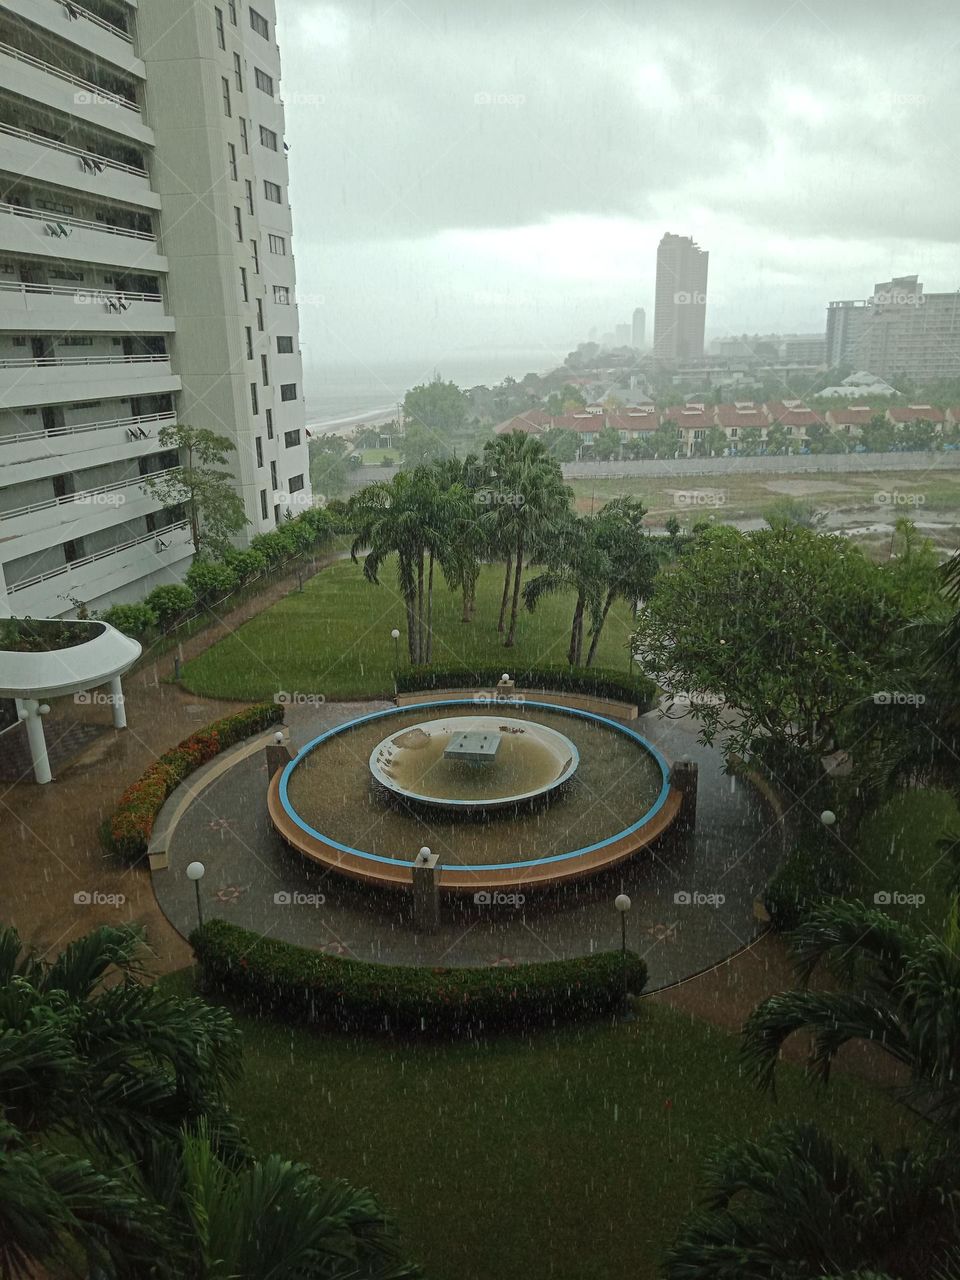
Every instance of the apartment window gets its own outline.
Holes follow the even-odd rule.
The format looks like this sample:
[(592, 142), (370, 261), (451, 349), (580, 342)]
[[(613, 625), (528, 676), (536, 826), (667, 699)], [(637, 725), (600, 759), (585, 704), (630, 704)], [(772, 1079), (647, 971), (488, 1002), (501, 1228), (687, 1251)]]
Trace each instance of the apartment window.
[(269, 39), (269, 23), (261, 14), (251, 7), (249, 10), (250, 24), (253, 30), (259, 35), (265, 39)]
[(83, 538), (73, 539), (62, 544), (63, 553), (65, 562), (69, 564), (74, 562), (83, 558), (85, 554)]
[(246, 200), (249, 213), (252, 215), (254, 214), (254, 196), (252, 183), (249, 179), (245, 179)]
[(248, 137), (247, 122), (245, 118), (239, 117), (239, 124), (242, 149), (244, 154), (249, 154), (249, 144)]
[(259, 332), (264, 332), (264, 324), (263, 303), (262, 299), (258, 297), (256, 300), (257, 318), (257, 327)]
[(287, 489), (288, 493), (300, 492), (304, 487), (304, 478), (302, 473), (289, 478)]
[(242, 64), (239, 53), (233, 52), (234, 75), (234, 79), (237, 90), (242, 93), (243, 89)]
[(298, 429), (294, 430), (289, 430), (284, 433), (284, 443), (286, 448), (299, 446), (301, 439), (300, 431)]
[(268, 440), (273, 440), (274, 436), (273, 421), (273, 414), (272, 409), (268, 408), (265, 411), (265, 416)]
[(254, 356), (252, 330), (249, 326), (245, 326), (246, 357), (248, 360), (252, 360)]
[(241, 266), (239, 269), (241, 282), (241, 290), (242, 296), (244, 303), (249, 302), (249, 293), (248, 288), (247, 273), (245, 268)]
[(278, 354), (292, 354), (294, 349), (292, 336), (278, 336), (276, 341)]
[(267, 492), (265, 489), (260, 491), (260, 502), (261, 518), (265, 520), (268, 518), (268, 507)]
[(229, 82), (225, 77), (221, 77), (223, 105), (224, 109), (224, 113), (227, 117), (231, 117), (232, 113), (231, 109), (230, 88)]
[(276, 152), (278, 149), (278, 138), (276, 133), (272, 130), (263, 125), (259, 125), (260, 140), (261, 144), (271, 150)]
[(229, 14), (232, 25), (237, 26), (237, 17), (236, 0), (227, 0)]
[(278, 204), (282, 202), (282, 192), (279, 185), (268, 180), (264, 180), (264, 193), (266, 200), (273, 202)]
[(257, 436), (255, 440), (256, 463), (258, 468), (262, 468), (264, 464), (263, 455), (262, 437)]
[(261, 362), (262, 382), (264, 387), (269, 386), (269, 377), (268, 360), (266, 354), (261, 354)]
[(272, 77), (265, 73), (259, 68), (255, 68), (255, 82), (258, 89), (271, 96), (274, 96), (274, 83)]
[(258, 415), (259, 411), (259, 406), (257, 384), (255, 383), (250, 383), (250, 396), (252, 412), (254, 415)]
[(278, 488), (277, 466), (275, 461), (271, 461), (270, 465), (271, 481), (271, 486), (275, 494)]
[(286, 242), (284, 237), (276, 234), (268, 234), (269, 251), (273, 254), (284, 256), (286, 255)]
[(276, 304), (281, 305), (289, 305), (290, 301), (290, 292), (289, 287), (280, 285), (273, 285), (273, 299)]
[(234, 216), (236, 236), (238, 241), (243, 241), (242, 213), (240, 208), (235, 206), (234, 209)]
[(234, 182), (238, 180), (236, 147), (231, 143), (227, 143), (228, 157), (228, 165), (230, 177)]
[(260, 273), (258, 249), (258, 243), (256, 239), (252, 239), (249, 243), (253, 262), (254, 270), (256, 274)]
[(293, 401), (297, 399), (297, 383), (280, 384), (280, 395), (281, 401)]
[(217, 41), (218, 45), (221, 50), (225, 50), (226, 46), (225, 41), (225, 37), (223, 13), (220, 8), (215, 8), (215, 18)]

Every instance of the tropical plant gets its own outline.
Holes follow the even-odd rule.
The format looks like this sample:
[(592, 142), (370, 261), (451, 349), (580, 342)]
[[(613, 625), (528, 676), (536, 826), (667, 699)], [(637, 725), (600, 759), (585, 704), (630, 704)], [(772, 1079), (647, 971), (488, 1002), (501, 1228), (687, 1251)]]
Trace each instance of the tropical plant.
[(609, 576), (609, 566), (605, 553), (598, 545), (596, 537), (597, 522), (595, 518), (570, 514), (557, 530), (548, 550), (544, 569), (535, 577), (529, 578), (522, 591), (525, 606), (532, 612), (545, 596), (559, 592), (572, 592), (575, 599), (567, 657), (570, 666), (581, 666), (585, 616), (589, 616), (593, 630), (598, 633), (602, 603), (602, 584)]
[(195, 556), (220, 554), (230, 545), (229, 540), (249, 523), (244, 511), (243, 502), (236, 488), (236, 476), (227, 467), (229, 454), (236, 449), (232, 441), (207, 429), (179, 424), (162, 428), (157, 440), (162, 449), (178, 451), (181, 461), (172, 468), (144, 477), (141, 482), (144, 490), (168, 508), (184, 507), (189, 524)]
[(585, 665), (590, 667), (595, 659), (602, 632), (612, 606), (618, 598), (627, 601), (634, 613), (638, 605), (652, 593), (658, 568), (659, 557), (652, 541), (642, 527), (646, 509), (639, 500), (631, 497), (613, 499), (602, 507), (596, 519), (593, 540), (603, 557), (604, 573), (601, 581), (602, 603), (591, 628), (591, 641)]

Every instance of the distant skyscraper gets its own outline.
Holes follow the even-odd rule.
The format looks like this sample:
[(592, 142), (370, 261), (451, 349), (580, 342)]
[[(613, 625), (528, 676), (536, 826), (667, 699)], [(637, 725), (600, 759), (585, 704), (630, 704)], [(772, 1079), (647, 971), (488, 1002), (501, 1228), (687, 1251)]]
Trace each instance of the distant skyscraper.
[(708, 263), (708, 252), (703, 250), (689, 237), (666, 233), (658, 246), (653, 350), (656, 358), (667, 362), (703, 357)]
[(645, 311), (643, 307), (639, 307), (634, 310), (632, 317), (632, 346), (637, 350), (643, 349), (645, 342)]
[(617, 346), (629, 346), (631, 342), (631, 326), (627, 324), (617, 324), (614, 333), (615, 342)]

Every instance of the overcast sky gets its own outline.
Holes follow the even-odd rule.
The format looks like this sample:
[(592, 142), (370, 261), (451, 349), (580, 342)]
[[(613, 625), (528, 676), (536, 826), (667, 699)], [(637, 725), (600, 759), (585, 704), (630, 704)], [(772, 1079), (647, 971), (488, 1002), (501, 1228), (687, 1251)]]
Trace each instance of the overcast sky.
[(929, 291), (960, 288), (958, 240), (960, 8), (955, 1), (905, 0), (701, 0), (697, 3), (568, 3), (560, 0), (351, 0), (349, 4), (278, 0), (302, 327), (307, 351), (349, 361), (359, 355), (430, 360), (452, 349), (543, 348), (546, 365), (594, 328), (609, 329), (643, 304), (652, 330), (656, 245), (665, 230), (691, 235), (710, 252), (707, 335), (748, 331), (822, 331), (827, 299), (868, 296), (875, 281), (917, 271)]

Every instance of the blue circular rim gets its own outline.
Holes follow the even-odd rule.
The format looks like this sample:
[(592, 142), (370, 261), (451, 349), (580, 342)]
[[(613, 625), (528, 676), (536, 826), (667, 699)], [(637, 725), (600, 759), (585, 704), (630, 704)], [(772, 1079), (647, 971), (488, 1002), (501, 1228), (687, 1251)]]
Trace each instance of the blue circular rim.
[[(448, 871), (486, 873), (508, 870), (518, 870), (566, 861), (601, 849), (637, 831), (651, 821), (665, 804), (669, 791), (669, 765), (659, 749), (638, 733), (611, 718), (557, 704), (526, 700), (522, 707), (537, 707), (606, 725), (634, 740), (652, 756), (661, 770), (661, 788), (652, 806), (639, 820), (604, 840), (567, 852), (535, 859), (501, 863), (470, 865), (448, 863), (442, 865)], [(395, 866), (414, 867), (414, 860), (407, 861), (356, 849), (321, 833), (304, 821), (292, 806), (288, 796), (288, 781), (294, 769), (311, 751), (324, 742), (355, 727), (372, 721), (413, 711), (444, 706), (477, 706), (473, 699), (457, 698), (390, 708), (353, 719), (324, 732), (308, 742), (284, 768), (279, 785), (279, 798), (285, 813), (308, 835), (341, 852), (374, 862)]]

